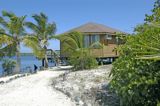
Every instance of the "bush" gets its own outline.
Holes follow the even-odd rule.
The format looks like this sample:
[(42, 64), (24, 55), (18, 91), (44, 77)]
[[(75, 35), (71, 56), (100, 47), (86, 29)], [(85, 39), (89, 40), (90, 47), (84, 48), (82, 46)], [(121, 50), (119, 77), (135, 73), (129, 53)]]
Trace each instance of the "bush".
[(156, 106), (158, 101), (160, 100), (160, 93), (159, 95), (160, 89), (160, 66), (159, 62), (150, 61), (138, 60), (131, 56), (124, 56), (122, 57), (121, 57), (113, 64), (112, 75), (113, 78), (111, 82), (112, 87), (116, 92), (119, 96), (121, 101), (121, 106), (144, 106)]
[(3, 59), (2, 67), (4, 71), (7, 75), (9, 75), (13, 73), (13, 70), (16, 64), (17, 63), (13, 60), (9, 59), (5, 59), (4, 61)]
[(73, 64), (73, 69), (74, 71), (79, 70), (89, 69), (96, 68), (98, 65), (97, 61), (94, 57), (90, 55), (88, 50), (81, 50), (79, 51), (78, 51), (72, 54), (72, 56), (68, 59), (71, 61), (69, 61), (72, 66)]
[(62, 44), (61, 45), (62, 48), (61, 49), (63, 55), (69, 58), (69, 62), (72, 66), (73, 64), (73, 69), (74, 71), (79, 70), (89, 69), (97, 67), (97, 64), (98, 66), (96, 59), (90, 54), (90, 50), (92, 47), (93, 49), (95, 45), (97, 48), (101, 46), (101, 44), (96, 42), (93, 46), (93, 43), (90, 47), (86, 48), (84, 43), (84, 37), (82, 33), (78, 32), (71, 32), (69, 33), (64, 34), (60, 36), (59, 37), (59, 38)]
[(125, 44), (119, 48), (119, 50), (121, 54), (119, 58), (113, 63), (113, 68), (111, 72), (112, 79), (111, 84), (112, 87), (116, 92), (120, 98), (120, 102), (121, 106), (157, 106), (157, 105), (160, 100), (160, 93), (159, 95), (160, 89), (160, 59), (159, 54), (160, 40), (160, 28), (151, 26), (145, 26), (142, 26), (143, 30), (143, 32), (138, 33), (134, 36), (130, 36), (125, 40), (127, 40)]

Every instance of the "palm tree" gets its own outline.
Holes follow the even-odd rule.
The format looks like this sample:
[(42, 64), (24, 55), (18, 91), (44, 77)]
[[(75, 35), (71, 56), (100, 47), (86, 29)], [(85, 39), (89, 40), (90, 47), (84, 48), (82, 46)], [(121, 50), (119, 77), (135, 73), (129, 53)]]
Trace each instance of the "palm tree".
[(49, 46), (49, 40), (54, 38), (53, 34), (54, 36), (56, 29), (56, 25), (53, 21), (53, 23), (48, 23), (48, 17), (43, 13), (39, 13), (41, 14), (35, 14), (32, 16), (33, 18), (36, 22), (36, 24), (35, 24), (31, 22), (26, 22), (25, 25), (26, 26), (33, 31), (33, 33), (25, 37), (24, 42), (25, 45), (33, 49), (34, 54), (38, 57), (42, 59), (44, 59), (44, 65), (46, 69), (48, 66), (47, 49), (48, 44)]
[[(65, 53), (71, 60), (71, 61), (73, 60), (72, 64), (73, 62), (73, 65), (75, 61), (79, 61), (78, 67), (81, 67), (82, 71), (85, 67), (86, 61), (86, 59), (90, 58), (94, 58), (95, 59), (91, 53), (90, 52), (91, 49), (99, 49), (103, 48), (102, 44), (98, 42), (96, 42), (91, 45), (87, 48), (85, 47), (84, 40), (84, 35), (83, 37), (82, 33), (78, 32), (71, 32), (69, 33), (60, 35), (59, 37), (58, 35), (58, 39), (60, 40), (62, 45), (60, 46), (63, 47), (61, 52), (63, 53), (61, 54)], [(77, 65), (73, 66), (76, 67), (76, 66)]]
[[(83, 35), (81, 33), (77, 32), (71, 32), (69, 33), (60, 35), (58, 39), (62, 42), (62, 48), (63, 46), (62, 52), (68, 55), (72, 62), (70, 63), (75, 63), (75, 59), (77, 59), (78, 60), (80, 64), (79, 65), (83, 71), (85, 63), (84, 61), (85, 59), (83, 58), (86, 58), (85, 55), (88, 55), (89, 52), (87, 48), (84, 48)], [(76, 64), (75, 66), (74, 64), (74, 68), (77, 68)]]
[(0, 48), (0, 53), (1, 51), (0, 55), (5, 55), (16, 56), (16, 63), (17, 61), (15, 73), (19, 73), (20, 71), (20, 62), (21, 64), (20, 57), (20, 43), (22, 40), (24, 33), (24, 27), (23, 27), (25, 19), (26, 16), (21, 16), (19, 17), (15, 15), (16, 14), (10, 12), (2, 11), (2, 16), (0, 16), (0, 45), (1, 45)]
[(58, 39), (62, 42), (63, 46), (63, 51), (62, 52), (70, 51), (70, 53), (81, 50), (82, 49), (84, 49), (83, 37), (81, 33), (77, 32), (71, 32), (69, 33), (60, 35), (59, 37), (58, 35)]

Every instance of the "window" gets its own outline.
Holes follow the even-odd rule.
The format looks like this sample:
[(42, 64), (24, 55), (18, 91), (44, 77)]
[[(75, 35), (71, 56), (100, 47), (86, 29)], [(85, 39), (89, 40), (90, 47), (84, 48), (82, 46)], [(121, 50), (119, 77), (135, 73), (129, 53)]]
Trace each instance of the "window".
[(84, 46), (85, 48), (89, 47), (89, 35), (84, 35)]
[(112, 40), (112, 35), (106, 35), (106, 39), (111, 40)]
[(84, 47), (87, 48), (92, 44), (96, 42), (99, 42), (100, 40), (100, 36), (98, 35), (84, 35)]
[(96, 43), (94, 42), (99, 42), (100, 40), (100, 39), (99, 35), (91, 35), (91, 44)]

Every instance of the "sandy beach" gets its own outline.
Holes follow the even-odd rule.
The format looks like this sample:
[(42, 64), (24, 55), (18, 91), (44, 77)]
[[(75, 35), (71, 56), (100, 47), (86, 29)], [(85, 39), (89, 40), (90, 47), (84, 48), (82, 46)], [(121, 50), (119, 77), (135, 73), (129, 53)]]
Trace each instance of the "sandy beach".
[[(0, 106), (74, 106), (74, 104), (67, 96), (60, 92), (54, 89), (53, 88), (51, 85), (51, 80), (54, 78), (59, 76), (59, 75), (64, 73), (64, 71), (51, 71), (47, 70), (49, 71), (42, 71), (32, 75), (20, 78), (19, 78), (8, 83), (2, 84), (0, 86)], [(1, 78), (0, 80), (2, 80)]]

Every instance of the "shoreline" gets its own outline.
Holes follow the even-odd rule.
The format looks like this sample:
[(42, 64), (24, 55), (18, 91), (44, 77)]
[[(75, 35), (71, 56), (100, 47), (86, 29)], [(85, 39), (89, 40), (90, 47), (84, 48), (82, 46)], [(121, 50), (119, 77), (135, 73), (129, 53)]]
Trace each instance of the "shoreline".
[(35, 74), (38, 72), (45, 71), (56, 71), (60, 70), (58, 71), (62, 70), (65, 71), (63, 70), (67, 70), (73, 67), (71, 66), (56, 66), (54, 67), (50, 67), (46, 69), (42, 70), (37, 70), (37, 72), (36, 73), (32, 73), (28, 72), (16, 74), (4, 76), (0, 77), (0, 84), (8, 83), (13, 80), (23, 77)]
[[(109, 85), (110, 79), (108, 76), (112, 67), (112, 65), (105, 65), (99, 67), (95, 69), (79, 71), (75, 71), (73, 72), (70, 70), (71, 66), (62, 66), (51, 68), (46, 69), (48, 70), (39, 71), (35, 74), (23, 75), (25, 76), (15, 78), (16, 79), (15, 81), (13, 77), (17, 76), (15, 75), (11, 77), (5, 77), (2, 79), (7, 81), (6, 79), (12, 78), (12, 80), (0, 85), (1, 87), (4, 86), (12, 86), (12, 84), (16, 82), (21, 82), (22, 84), (26, 86), (24, 83), (27, 81), (27, 89), (30, 89), (29, 91), (34, 93), (30, 87), (28, 88), (28, 84), (30, 86), (31, 83), (31, 86), (33, 82), (36, 83), (41, 83), (46, 80), (48, 84), (43, 85), (43, 87), (47, 88), (50, 86), (52, 89), (51, 93), (55, 92), (60, 93), (70, 100), (71, 102), (77, 106), (94, 106), (109, 105), (116, 106), (119, 102), (117, 95), (111, 91), (110, 92)], [(40, 92), (42, 91), (41, 87), (39, 87), (34, 84), (32, 87), (35, 86), (38, 91)], [(19, 92), (24, 93), (22, 88), (22, 91), (17, 90), (13, 92)], [(34, 81), (29, 82), (32, 78), (33, 76), (33, 79), (36, 79), (36, 82)], [(5, 90), (12, 89), (12, 87), (10, 87), (5, 89)], [(27, 98), (28, 99), (34, 99), (33, 97)], [(50, 74), (52, 73), (56, 73), (54, 75)], [(0, 92), (0, 99), (1, 97), (2, 96)], [(4, 91), (1, 89), (0, 87), (0, 91)], [(38, 94), (34, 95), (37, 97)], [(49, 93), (45, 96), (50, 95)], [(41, 76), (46, 76), (44, 77), (39, 77)], [(1, 82), (2, 78), (0, 78)], [(6, 106), (10, 106), (12, 105), (8, 105)], [(23, 105), (21, 106), (25, 106), (27, 105)], [(37, 80), (38, 77), (39, 80)], [(19, 102), (18, 100), (17, 103)], [(60, 106), (62, 105), (57, 105)]]

